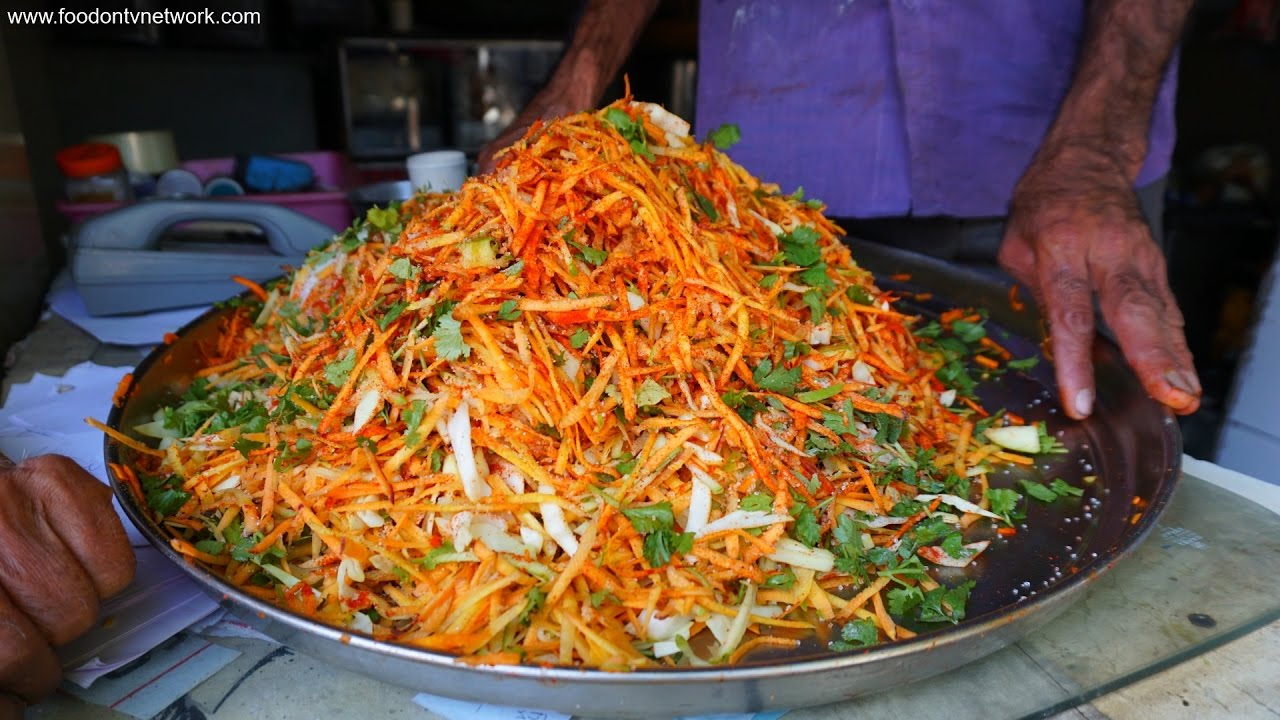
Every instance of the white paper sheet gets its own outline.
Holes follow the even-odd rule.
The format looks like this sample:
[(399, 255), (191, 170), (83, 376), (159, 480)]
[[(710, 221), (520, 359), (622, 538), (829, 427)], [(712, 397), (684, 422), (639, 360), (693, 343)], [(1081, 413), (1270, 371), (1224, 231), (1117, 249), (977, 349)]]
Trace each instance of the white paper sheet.
[(48, 296), (48, 302), (51, 310), (105, 343), (132, 346), (156, 345), (162, 342), (165, 333), (174, 332), (209, 308), (206, 306), (133, 315), (99, 317), (91, 316), (86, 309), (83, 299), (71, 280), (69, 274), (64, 271), (55, 281)]

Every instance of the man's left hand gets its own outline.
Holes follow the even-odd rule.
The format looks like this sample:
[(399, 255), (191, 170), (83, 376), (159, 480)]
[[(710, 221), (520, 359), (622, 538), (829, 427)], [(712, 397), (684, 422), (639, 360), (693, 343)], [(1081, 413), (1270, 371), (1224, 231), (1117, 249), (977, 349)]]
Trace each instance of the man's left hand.
[(1095, 395), (1091, 348), (1095, 333), (1093, 297), (1096, 293), (1104, 320), (1113, 330), (1125, 356), (1150, 396), (1182, 415), (1198, 409), (1201, 390), (1183, 332), (1183, 319), (1168, 285), (1163, 254), (1153, 240), (1123, 165), (1106, 152), (1081, 143), (1045, 145), (1016, 187), (998, 260), (1017, 280), (1031, 289), (1049, 322), (1053, 354), (1062, 402), (1069, 416), (1080, 419), (1090, 415)]

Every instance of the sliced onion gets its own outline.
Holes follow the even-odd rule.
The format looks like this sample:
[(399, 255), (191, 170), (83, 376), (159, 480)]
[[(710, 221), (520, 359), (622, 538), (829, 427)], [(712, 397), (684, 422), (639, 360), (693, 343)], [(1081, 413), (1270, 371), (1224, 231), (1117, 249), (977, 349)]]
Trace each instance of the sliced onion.
[(728, 658), (740, 643), (745, 634), (754, 605), (757, 589), (754, 583), (747, 581), (743, 600), (737, 611), (729, 630), (727, 638), (723, 642), (718, 653), (718, 658), (722, 661)]
[(369, 616), (362, 612), (354, 612), (348, 624), (348, 628), (363, 633), (373, 635), (373, 624)]
[(770, 231), (773, 235), (778, 236), (785, 234), (784, 229), (779, 225), (758, 212), (754, 210), (748, 210), (749, 213), (764, 224)]
[(468, 511), (461, 511), (452, 516), (449, 520), (450, 537), (455, 551), (460, 552), (466, 550), (470, 545), (474, 536), (472, 530), (472, 513)]
[(378, 387), (374, 386), (364, 392), (357, 403), (354, 413), (353, 424), (350, 432), (356, 433), (369, 421), (382, 404), (382, 396)]
[(691, 128), (690, 124), (682, 118), (672, 113), (659, 105), (653, 103), (641, 102), (636, 104), (651, 120), (654, 124), (665, 132), (680, 138), (687, 138)]
[(798, 567), (810, 569), (819, 572), (829, 572), (834, 567), (835, 557), (833, 553), (821, 548), (812, 548), (793, 539), (783, 537), (776, 542), (774, 552), (766, 556), (777, 562)]
[(832, 337), (832, 325), (830, 321), (826, 321), (815, 325), (810, 331), (808, 341), (810, 345), (817, 346), (829, 344)]
[(531, 555), (536, 556), (541, 552), (544, 542), (544, 538), (542, 534), (535, 529), (525, 526), (521, 526), (520, 531), (521, 538), (524, 543), (526, 548)]
[(356, 596), (356, 591), (351, 588), (350, 582), (362, 582), (366, 578), (359, 562), (353, 558), (343, 556), (340, 562), (337, 572), (338, 595), (343, 598), (352, 598)]
[(787, 515), (773, 514), (765, 511), (745, 510), (738, 509), (706, 524), (694, 533), (696, 538), (732, 529), (746, 529), (767, 526), (792, 521), (791, 517)]
[(856, 381), (864, 384), (871, 385), (875, 385), (875, 380), (868, 365), (861, 360), (857, 360), (852, 367), (852, 378)]
[(711, 614), (706, 621), (706, 626), (716, 640), (722, 647), (727, 637), (732, 624), (732, 619), (726, 615), (716, 614)]
[(960, 511), (976, 514), (999, 520), (1003, 517), (984, 509), (973, 503), (953, 495), (947, 494), (919, 494), (914, 499), (921, 502), (927, 502), (936, 498)]
[[(385, 523), (385, 519), (378, 512), (371, 510), (361, 510), (354, 513), (367, 527), (382, 527)], [(356, 502), (361, 503), (376, 502), (380, 499), (374, 495), (367, 495), (358, 497)]]
[(920, 548), (917, 552), (920, 556), (932, 563), (943, 566), (957, 568), (962, 568), (968, 565), (990, 545), (990, 541), (985, 540), (966, 544), (962, 546), (971, 552), (968, 556), (961, 558), (953, 558), (939, 546), (928, 546)]
[(711, 508), (712, 496), (711, 488), (704, 482), (699, 479), (700, 472), (691, 468), (694, 478), (688, 510), (688, 518), (685, 524), (684, 531), (696, 533), (707, 525)]
[(716, 453), (690, 442), (685, 442), (684, 447), (693, 451), (695, 456), (701, 461), (708, 465), (721, 465), (724, 461), (722, 456)]
[(479, 515), (473, 518), (471, 522), (471, 531), (475, 538), (481, 541), (494, 552), (518, 555), (525, 555), (527, 547), (523, 540), (506, 532), (505, 525), (500, 519), (491, 516)]
[(459, 404), (458, 408), (447, 424), (447, 428), (451, 445), (456, 458), (460, 478), (468, 499), (475, 501), (490, 495), (491, 490), (479, 475), (471, 440), (471, 427), (467, 402), (464, 398)]
[(948, 389), (939, 394), (939, 403), (945, 406), (951, 406), (955, 400), (957, 393), (955, 389)]
[(234, 473), (210, 489), (215, 492), (219, 492), (232, 489), (238, 487), (241, 481), (240, 475)]
[(629, 308), (633, 311), (639, 310), (647, 305), (646, 300), (642, 297), (634, 292), (628, 290), (627, 295)]
[(877, 516), (869, 520), (858, 521), (868, 528), (881, 528), (893, 525), (899, 525), (907, 521), (909, 518), (898, 517), (894, 516)]
[(644, 619), (647, 638), (654, 641), (671, 639), (677, 635), (682, 635), (687, 638), (694, 619), (688, 615), (676, 615), (669, 618), (658, 617), (656, 613)]
[[(567, 524), (564, 517), (562, 509), (555, 503), (546, 502), (538, 504), (542, 517), (547, 532), (566, 554), (571, 556), (576, 553), (579, 547), (577, 538)], [(554, 488), (547, 484), (541, 484), (538, 491), (543, 494), (555, 494)]]

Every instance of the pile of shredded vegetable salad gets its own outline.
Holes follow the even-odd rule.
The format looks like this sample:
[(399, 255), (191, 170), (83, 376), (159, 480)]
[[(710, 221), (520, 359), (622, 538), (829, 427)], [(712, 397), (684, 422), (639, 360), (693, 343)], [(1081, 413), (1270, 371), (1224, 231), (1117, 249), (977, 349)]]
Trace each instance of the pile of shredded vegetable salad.
[(496, 172), (468, 180), (457, 194), (422, 196), (397, 208), (376, 209), (285, 278), (231, 302), (217, 341), (202, 348), (208, 362), (182, 397), (118, 440), (135, 450), (129, 466), (113, 466), (172, 535), (172, 547), (252, 594), (332, 625), (485, 663), (542, 663), (617, 669), (733, 662), (760, 648), (789, 648), (814, 637), (839, 651), (903, 638), (964, 619), (974, 563), (990, 545), (1013, 535), (1020, 494), (986, 485), (992, 466), (1056, 448), (1042, 428), (1004, 413), (989, 417), (973, 400), (974, 372), (1003, 372), (1010, 355), (983, 333), (983, 315), (955, 310), (930, 323), (902, 314), (851, 257), (819, 203), (760, 182), (718, 150), (736, 141), (737, 129), (726, 125), (698, 143), (685, 122), (657, 106), (624, 99), (604, 109), (538, 125), (502, 155)]

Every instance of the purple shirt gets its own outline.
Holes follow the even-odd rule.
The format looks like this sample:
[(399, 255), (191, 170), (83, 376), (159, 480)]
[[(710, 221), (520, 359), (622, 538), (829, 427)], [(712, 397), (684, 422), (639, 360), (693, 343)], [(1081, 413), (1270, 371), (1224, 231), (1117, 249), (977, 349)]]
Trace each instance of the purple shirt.
[[(701, 0), (698, 114), (699, 136), (725, 122), (737, 123), (744, 138), (729, 154), (752, 173), (789, 191), (798, 186), (827, 203), (831, 215), (858, 217), (901, 215), (979, 217), (1004, 215), (1012, 190), (1055, 116), (1071, 80), (1085, 20), (1085, 0)], [(1175, 55), (1156, 101), (1150, 125), (1150, 148), (1137, 185), (1153, 181), (1167, 172), (1174, 141)]]

